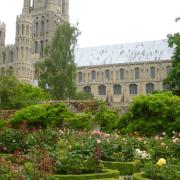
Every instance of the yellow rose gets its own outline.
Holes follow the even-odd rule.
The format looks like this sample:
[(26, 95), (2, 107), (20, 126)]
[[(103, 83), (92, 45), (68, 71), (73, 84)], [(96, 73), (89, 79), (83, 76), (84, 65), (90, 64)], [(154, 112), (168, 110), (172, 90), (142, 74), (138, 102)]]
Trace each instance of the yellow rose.
[(166, 160), (164, 158), (160, 158), (157, 163), (158, 166), (162, 166), (166, 164)]

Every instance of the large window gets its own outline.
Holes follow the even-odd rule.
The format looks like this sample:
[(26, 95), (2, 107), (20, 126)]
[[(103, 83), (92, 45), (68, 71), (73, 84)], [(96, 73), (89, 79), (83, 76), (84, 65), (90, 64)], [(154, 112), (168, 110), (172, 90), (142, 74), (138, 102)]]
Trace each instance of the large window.
[(106, 95), (106, 86), (102, 85), (98, 87), (99, 95)]
[(120, 80), (124, 80), (124, 69), (120, 69)]
[(137, 81), (140, 77), (140, 69), (139, 68), (135, 68), (135, 78)]
[(137, 85), (135, 84), (130, 84), (129, 86), (129, 90), (130, 94), (135, 95), (137, 94)]
[(82, 82), (83, 78), (83, 76), (82, 72), (78, 72), (78, 82)]
[(115, 85), (113, 86), (114, 94), (115, 95), (120, 95), (121, 93), (121, 86), (119, 85)]
[(96, 79), (96, 72), (94, 71), (91, 72), (91, 77), (92, 81), (95, 81)]
[(146, 94), (149, 94), (153, 92), (154, 90), (154, 84), (150, 83), (146, 84)]
[(35, 45), (35, 53), (38, 53), (38, 42), (36, 40)]
[(44, 21), (42, 21), (41, 24), (41, 33), (44, 33)]
[(110, 80), (110, 71), (109, 70), (105, 70), (105, 78), (108, 80)]
[(4, 52), (2, 53), (3, 59), (3, 63), (5, 63), (6, 59), (6, 53)]
[(83, 89), (85, 93), (91, 93), (91, 87), (89, 86), (85, 86)]
[(150, 75), (151, 79), (154, 79), (155, 77), (155, 67), (151, 67), (150, 70)]
[(38, 29), (38, 22), (36, 22), (35, 32), (37, 36), (39, 30)]
[(14, 54), (13, 51), (10, 51), (10, 62), (13, 62), (13, 58)]
[(41, 41), (40, 43), (41, 47), (40, 46), (41, 50), (40, 48), (40, 54), (42, 58), (44, 54), (44, 41)]

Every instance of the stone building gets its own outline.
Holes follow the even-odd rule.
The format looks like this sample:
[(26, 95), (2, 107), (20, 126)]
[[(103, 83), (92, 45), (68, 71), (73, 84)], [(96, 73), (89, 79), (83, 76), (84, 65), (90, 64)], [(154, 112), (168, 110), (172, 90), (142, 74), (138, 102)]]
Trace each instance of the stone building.
[(4, 74), (7, 71), (13, 74), (22, 82), (33, 83), (34, 81), (36, 73), (33, 64), (39, 60), (43, 59), (44, 55), (44, 48), (47, 44), (51, 42), (53, 36), (57, 26), (62, 22), (69, 20), (69, 0), (24, 0), (24, 3), (21, 15), (17, 16), (16, 23), (16, 30), (15, 45), (5, 45), (6, 27), (4, 23), (0, 22), (0, 74)]
[(155, 90), (163, 90), (167, 89), (167, 84), (163, 84), (163, 81), (169, 72), (171, 67), (171, 61), (172, 49), (168, 47), (167, 40), (161, 40), (157, 41), (142, 42), (125, 44), (109, 46), (89, 48), (83, 48), (78, 50), (76, 54), (76, 61), (78, 65), (77, 78), (77, 85), (78, 91), (90, 92), (98, 99), (106, 100), (106, 101), (115, 106), (127, 106), (132, 100), (134, 96), (139, 95), (145, 95), (151, 93)]
[[(77, 74), (76, 81), (78, 91), (91, 92), (96, 98), (105, 100), (114, 105), (127, 106), (134, 96), (142, 94), (146, 94), (150, 93), (154, 90), (159, 90), (166, 89), (167, 85), (163, 84), (163, 80), (167, 75), (170, 69), (172, 50), (168, 46), (167, 40), (161, 40), (157, 41), (143, 42), (100, 47), (77, 49), (76, 54)], [(44, 47), (51, 42), (53, 36), (56, 28), (61, 22), (69, 21), (69, 0), (24, 0), (24, 3), (21, 15), (17, 16), (16, 23), (16, 30), (15, 45), (5, 45), (6, 27), (4, 23), (0, 22), (0, 74), (2, 75), (7, 71), (15, 75), (21, 82), (32, 83), (38, 82), (34, 67), (34, 63), (44, 58)]]

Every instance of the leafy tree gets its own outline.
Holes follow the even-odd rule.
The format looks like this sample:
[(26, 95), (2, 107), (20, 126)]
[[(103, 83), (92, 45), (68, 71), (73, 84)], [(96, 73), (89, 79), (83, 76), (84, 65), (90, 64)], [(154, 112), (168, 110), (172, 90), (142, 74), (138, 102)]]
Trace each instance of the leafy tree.
[(74, 95), (75, 91), (75, 87), (76, 67), (74, 61), (74, 50), (77, 43), (77, 38), (79, 34), (77, 27), (72, 26), (68, 23), (64, 23), (57, 27), (55, 34), (55, 35), (50, 46), (47, 47), (45, 53), (47, 57), (44, 61), (37, 64), (36, 67), (39, 69), (40, 73), (39, 86), (47, 90), (57, 99), (64, 99), (68, 97), (72, 97)]
[(130, 107), (129, 110), (121, 119), (118, 127), (124, 132), (132, 132), (137, 131), (142, 134), (151, 135), (160, 133), (164, 131), (171, 135), (172, 131), (179, 131), (180, 127), (180, 97), (174, 95), (173, 96), (171, 92), (158, 92), (160, 93), (156, 93), (146, 96), (139, 96), (135, 98)]
[[(175, 91), (175, 94), (180, 95), (180, 33), (176, 33), (173, 35), (168, 35), (168, 40), (169, 46), (174, 48), (174, 50), (172, 58), (172, 68), (166, 80), (164, 81), (167, 82), (169, 84), (170, 88), (174, 93)], [(180, 18), (177, 18), (176, 21), (180, 20)]]
[(50, 98), (50, 95), (46, 93), (43, 89), (36, 87), (31, 86), (33, 85), (28, 84), (24, 84), (19, 82), (15, 77), (6, 75), (7, 76), (1, 76), (0, 79), (0, 109), (15, 109), (24, 107), (31, 104), (35, 104), (41, 101), (46, 100)]

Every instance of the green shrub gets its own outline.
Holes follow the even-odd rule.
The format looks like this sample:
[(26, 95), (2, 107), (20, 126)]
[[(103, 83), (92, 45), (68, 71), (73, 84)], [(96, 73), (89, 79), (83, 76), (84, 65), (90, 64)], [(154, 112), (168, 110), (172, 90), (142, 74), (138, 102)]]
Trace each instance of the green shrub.
[(86, 180), (95, 179), (110, 178), (118, 178), (119, 176), (119, 171), (115, 170), (106, 169), (102, 170), (104, 171), (103, 173), (91, 174), (75, 175), (55, 175), (51, 176), (51, 180), (62, 180), (60, 179), (67, 180)]
[(51, 126), (61, 126), (64, 120), (70, 118), (72, 115), (73, 114), (69, 112), (67, 108), (64, 104), (54, 104), (56, 105), (48, 104), (40, 104), (38, 105), (32, 105), (22, 109), (16, 112), (13, 117), (11, 123), (16, 126), (20, 124), (25, 121), (29, 126), (33, 126), (40, 127), (38, 126), (47, 127), (48, 125)]
[(21, 149), (22, 147), (22, 140), (23, 134), (19, 131), (18, 131), (14, 129), (6, 128), (1, 131), (0, 132), (0, 151), (6, 153), (12, 153), (18, 149)]
[(93, 125), (93, 123), (92, 119), (91, 114), (76, 114), (67, 120), (68, 126), (69, 128), (82, 130), (86, 129), (87, 130), (91, 130)]
[(146, 175), (144, 173), (140, 172), (138, 173), (134, 173), (132, 177), (133, 179), (134, 180), (150, 180), (150, 179), (143, 177)]
[(139, 171), (140, 167), (140, 161), (126, 162), (116, 162), (104, 161), (102, 162), (105, 167), (109, 169), (111, 169), (118, 170), (120, 173), (120, 175), (130, 175), (134, 173)]
[(180, 97), (172, 95), (172, 93), (170, 92), (159, 92), (161, 93), (157, 93), (146, 96), (140, 96), (135, 98), (129, 109), (129, 112), (122, 117), (120, 121), (118, 126), (121, 131), (127, 133), (137, 131), (142, 134), (150, 135), (154, 134), (158, 134), (164, 131), (170, 134), (174, 131), (178, 131), (180, 128)]
[(0, 120), (0, 128), (3, 128), (7, 126), (8, 125), (8, 121), (4, 120)]
[(116, 128), (119, 121), (119, 116), (117, 112), (116, 111), (109, 108), (103, 103), (101, 103), (98, 111), (95, 115), (94, 120), (95, 118), (95, 122), (97, 122), (100, 126), (102, 131), (108, 132), (112, 132), (112, 130), (114, 130)]

